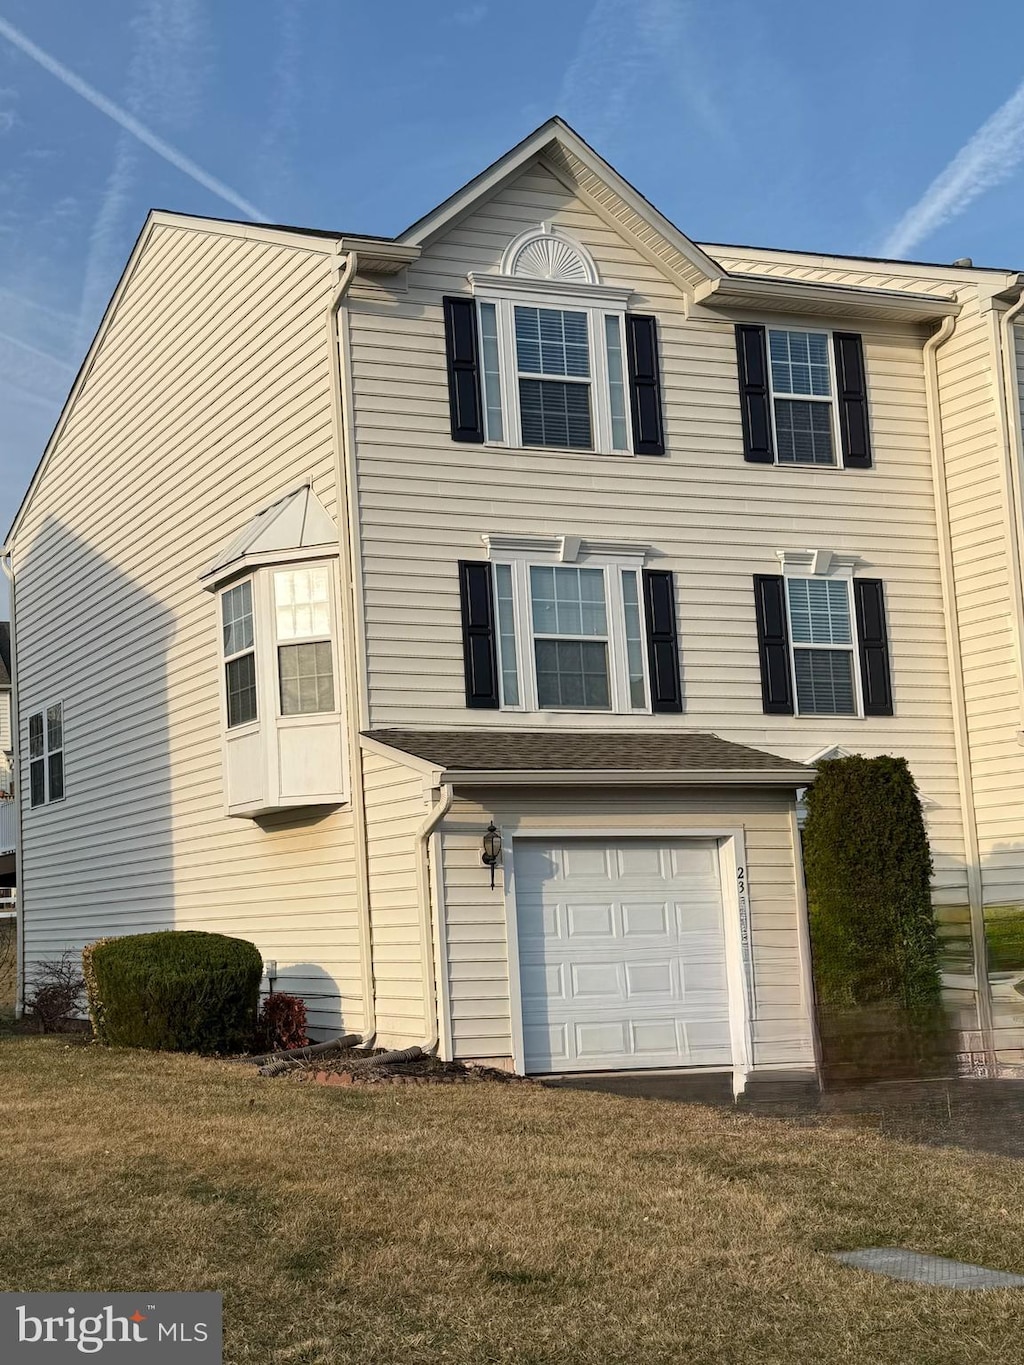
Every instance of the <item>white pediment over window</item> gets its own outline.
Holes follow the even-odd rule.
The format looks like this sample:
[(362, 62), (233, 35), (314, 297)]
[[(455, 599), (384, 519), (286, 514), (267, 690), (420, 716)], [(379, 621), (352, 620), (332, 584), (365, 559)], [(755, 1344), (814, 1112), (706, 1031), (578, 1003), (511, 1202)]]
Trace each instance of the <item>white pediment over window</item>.
[(543, 223), (538, 227), (521, 234), (510, 243), (503, 256), (501, 270), (502, 274), (527, 280), (576, 285), (595, 285), (600, 283), (599, 273), (592, 257), (582, 245), (549, 224)]

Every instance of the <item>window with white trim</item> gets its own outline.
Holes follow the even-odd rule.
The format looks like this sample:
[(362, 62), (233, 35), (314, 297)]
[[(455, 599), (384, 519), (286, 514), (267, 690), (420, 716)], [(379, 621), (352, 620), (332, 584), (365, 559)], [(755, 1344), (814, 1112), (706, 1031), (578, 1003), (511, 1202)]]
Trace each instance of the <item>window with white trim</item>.
[(835, 467), (837, 449), (832, 346), (829, 333), (768, 328), (769, 370), (777, 463)]
[(469, 275), (476, 297), (485, 440), (509, 445), (609, 453), (632, 453), (632, 430), (627, 414), (625, 311), (630, 289), (601, 285), (595, 262), (582, 246), (547, 224), (518, 236), (505, 251), (500, 275)]
[(530, 561), (526, 558), (494, 563), (498, 656), (502, 706), (508, 709), (631, 712), (650, 710), (647, 662), (641, 613), (640, 569), (615, 563), (581, 565)]
[(276, 570), (273, 575), (274, 610), (277, 647), (280, 714), (284, 716), (316, 714), (335, 710), (335, 699), (330, 597), (330, 572), (326, 564)]
[(229, 729), (255, 722), (258, 718), (254, 617), (253, 604), (253, 581), (247, 579), (225, 590), (221, 595), (222, 644), (224, 660), (227, 725)]
[(852, 582), (847, 578), (803, 577), (787, 575), (785, 579), (796, 709), (800, 715), (859, 715), (857, 657), (853, 625)]
[(63, 800), (65, 795), (64, 770), (64, 731), (62, 702), (56, 702), (28, 716), (30, 806), (34, 807)]
[(524, 297), (522, 301), (503, 299), (477, 301), (486, 439), (491, 442), (533, 447), (619, 453), (630, 453), (630, 426), (626, 416), (624, 312), (610, 312), (598, 307), (556, 306)]

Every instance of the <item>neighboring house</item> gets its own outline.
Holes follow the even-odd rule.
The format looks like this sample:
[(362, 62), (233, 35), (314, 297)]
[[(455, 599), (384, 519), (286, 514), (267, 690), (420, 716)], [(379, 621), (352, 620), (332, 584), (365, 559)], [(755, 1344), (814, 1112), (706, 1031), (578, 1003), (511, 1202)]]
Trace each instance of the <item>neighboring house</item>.
[(9, 622), (0, 621), (0, 915), (13, 909), (15, 896), (17, 835), (16, 808), (14, 800), (14, 770), (13, 766), (11, 640)]
[[(1020, 426), (1012, 322), (1023, 293), (1016, 272), (694, 244), (560, 121), (554, 119), (394, 240), (151, 213), (11, 532), (23, 810), (23, 943), (28, 964), (100, 936), (176, 926), (240, 934), (260, 946), (277, 986), (306, 995), (317, 1031), (351, 1027), (389, 1045), (438, 1041), (443, 1056), (497, 1060), (526, 1071), (695, 1066), (749, 1070), (814, 1065), (810, 973), (799, 855), (797, 794), (832, 750), (905, 754), (921, 787), (935, 862), (934, 896), (954, 953), (984, 965), (984, 905), (1024, 905)], [(494, 885), (481, 857), (503, 839)]]

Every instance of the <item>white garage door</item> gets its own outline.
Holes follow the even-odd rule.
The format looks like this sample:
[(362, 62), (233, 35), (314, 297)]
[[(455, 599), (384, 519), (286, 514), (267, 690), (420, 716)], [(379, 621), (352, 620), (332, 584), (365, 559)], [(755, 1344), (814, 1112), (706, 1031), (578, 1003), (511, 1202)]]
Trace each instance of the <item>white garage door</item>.
[(717, 845), (714, 840), (637, 838), (515, 841), (515, 887), (526, 1071), (543, 1072), (674, 1066), (728, 1066), (732, 1063), (722, 897)]

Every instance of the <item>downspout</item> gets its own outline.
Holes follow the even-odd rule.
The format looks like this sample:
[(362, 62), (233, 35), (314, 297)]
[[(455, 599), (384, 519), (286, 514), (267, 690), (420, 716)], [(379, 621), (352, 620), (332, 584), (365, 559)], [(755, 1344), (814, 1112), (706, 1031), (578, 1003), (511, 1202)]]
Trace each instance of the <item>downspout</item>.
[(937, 350), (952, 336), (956, 318), (948, 315), (923, 346), (927, 413), (936, 517), (942, 600), (950, 678), (957, 777), (964, 835), (967, 884), (978, 1023), (986, 1053), (991, 1054), (993, 1045), (991, 996), (989, 990), (979, 843), (971, 773), (967, 719), (955, 584), (940, 408), (938, 395)]
[(9, 582), (11, 639), (12, 684), (11, 700), (11, 736), (14, 759), (14, 790), (16, 821), (15, 875), (16, 991), (15, 1015), (20, 1019), (24, 1012), (25, 981), (24, 890), (22, 862), (23, 837), (20, 768), (20, 722), (18, 676), (16, 661), (16, 600), (12, 553), (0, 554), (0, 568)]
[(417, 832), (416, 841), (416, 872), (417, 892), (420, 911), (421, 943), (426, 1000), (425, 1005), (426, 1038), (422, 1046), (423, 1052), (432, 1053), (439, 1044), (440, 1027), (434, 945), (439, 928), (435, 925), (430, 886), (429, 843), (431, 837), (450, 810), (454, 799), (454, 790), (451, 783), (445, 782), (440, 785), (441, 797), (430, 811)]
[(344, 403), (339, 313), (358, 269), (358, 254), (350, 250), (342, 260), (336, 258), (337, 277), (327, 316), (328, 345), (332, 406), (332, 422), (340, 549), (342, 644), (346, 678), (346, 737), (352, 785), (352, 810), (358, 927), (361, 962), (364, 1046), (371, 1046), (377, 1034), (365, 797), (360, 740), (360, 719), (364, 705), (357, 645), (357, 618), (353, 542), (353, 491), (348, 476), (352, 436), (349, 406)]
[(1008, 540), (1011, 558), (1012, 588), (1016, 620), (1018, 695), (1018, 716), (1017, 741), (1024, 745), (1024, 584), (1022, 580), (1024, 521), (1024, 500), (1021, 483), (1022, 440), (1019, 387), (1015, 365), (1015, 346), (1013, 329), (1016, 318), (1024, 309), (1024, 277), (1018, 276), (1017, 282), (1021, 290), (1018, 299), (1000, 318), (1000, 345), (1002, 366), (1001, 399), (1003, 423), (1006, 487), (1007, 493), (1005, 510), (1008, 522)]

